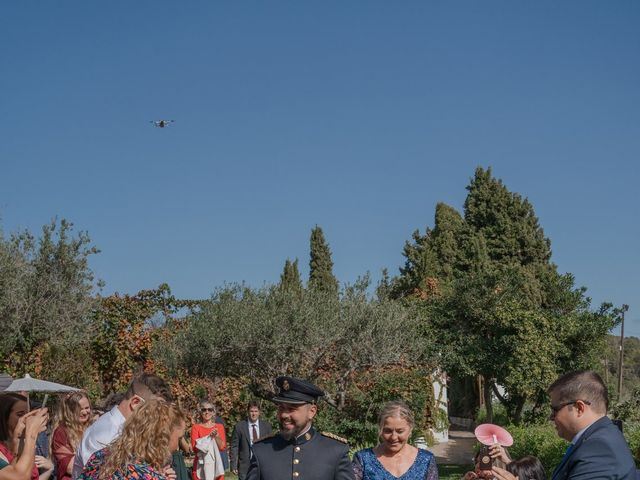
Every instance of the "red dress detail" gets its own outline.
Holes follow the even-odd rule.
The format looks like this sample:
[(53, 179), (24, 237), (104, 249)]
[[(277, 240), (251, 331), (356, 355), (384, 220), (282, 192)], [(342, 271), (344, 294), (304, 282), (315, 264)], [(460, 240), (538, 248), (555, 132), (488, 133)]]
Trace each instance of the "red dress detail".
[[(206, 427), (200, 424), (194, 424), (191, 429), (191, 445), (194, 452), (198, 452), (195, 446), (197, 440), (208, 435), (216, 428), (219, 437), (222, 441), (222, 448), (219, 450), (226, 450), (227, 446), (225, 430), (223, 424), (216, 423), (211, 427)], [(197, 455), (194, 459), (192, 470), (192, 480), (202, 480), (197, 475)], [(224, 480), (224, 475), (220, 475), (214, 480)]]

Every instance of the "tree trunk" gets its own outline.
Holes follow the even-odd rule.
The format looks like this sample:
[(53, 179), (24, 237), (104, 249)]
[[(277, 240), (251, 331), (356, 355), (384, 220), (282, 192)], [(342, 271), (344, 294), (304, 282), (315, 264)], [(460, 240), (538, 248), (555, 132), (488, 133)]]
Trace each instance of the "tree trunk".
[(483, 392), (484, 404), (486, 411), (486, 423), (493, 423), (493, 417), (492, 398), (491, 385), (491, 381), (485, 377), (483, 383)]
[(522, 416), (523, 409), (526, 401), (526, 397), (522, 396), (524, 397), (518, 397), (515, 406), (513, 415), (512, 420), (516, 425), (520, 424)]

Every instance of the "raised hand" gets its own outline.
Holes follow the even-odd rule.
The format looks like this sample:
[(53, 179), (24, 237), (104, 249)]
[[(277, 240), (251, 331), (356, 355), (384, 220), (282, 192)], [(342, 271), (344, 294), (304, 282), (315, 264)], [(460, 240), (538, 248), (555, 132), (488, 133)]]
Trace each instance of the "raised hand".
[(489, 447), (489, 454), (492, 459), (497, 459), (507, 464), (511, 462), (511, 458), (508, 455), (506, 451), (500, 444), (494, 444)]
[(176, 480), (177, 476), (175, 470), (169, 465), (165, 466), (163, 470), (163, 474), (167, 480)]
[(36, 455), (35, 458), (35, 464), (38, 469), (39, 470), (43, 470), (47, 472), (53, 471), (54, 466), (50, 459), (47, 458), (42, 456)]
[(46, 430), (49, 419), (48, 410), (45, 408), (41, 408), (30, 412), (25, 415), (20, 419), (24, 424), (25, 435), (36, 437), (41, 432)]

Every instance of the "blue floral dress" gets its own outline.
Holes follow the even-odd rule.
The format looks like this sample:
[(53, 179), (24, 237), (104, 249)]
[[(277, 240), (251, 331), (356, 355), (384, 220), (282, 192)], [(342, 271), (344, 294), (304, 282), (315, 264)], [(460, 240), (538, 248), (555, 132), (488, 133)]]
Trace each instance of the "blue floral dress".
[(431, 452), (422, 449), (418, 449), (418, 454), (415, 461), (407, 471), (399, 477), (396, 477), (387, 471), (376, 456), (372, 448), (368, 448), (360, 451), (354, 455), (352, 463), (356, 480), (438, 480), (438, 472), (435, 458)]

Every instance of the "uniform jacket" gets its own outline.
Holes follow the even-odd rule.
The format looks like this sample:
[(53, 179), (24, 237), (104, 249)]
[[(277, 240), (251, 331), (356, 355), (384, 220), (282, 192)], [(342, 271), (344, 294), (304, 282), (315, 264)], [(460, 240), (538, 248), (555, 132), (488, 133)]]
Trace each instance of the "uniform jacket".
[[(238, 477), (242, 480), (246, 477), (249, 468), (251, 457), (251, 433), (249, 430), (249, 425), (247, 419), (237, 423), (233, 431), (230, 449), (230, 454), (231, 470), (238, 470)], [(272, 428), (270, 424), (264, 420), (258, 419), (259, 437), (265, 437), (272, 434)]]
[(557, 467), (553, 474), (552, 480), (593, 480), (597, 479), (608, 480), (636, 480), (635, 464), (628, 446), (621, 432), (606, 415), (589, 426), (578, 440), (569, 453)]
[(354, 473), (348, 455), (349, 447), (345, 442), (317, 432), (312, 427), (308, 432), (290, 441), (285, 440), (280, 434), (261, 440), (253, 444), (253, 454), (246, 480), (354, 480)]

